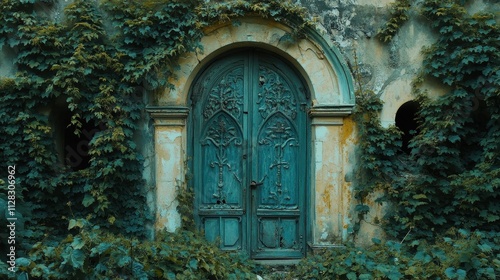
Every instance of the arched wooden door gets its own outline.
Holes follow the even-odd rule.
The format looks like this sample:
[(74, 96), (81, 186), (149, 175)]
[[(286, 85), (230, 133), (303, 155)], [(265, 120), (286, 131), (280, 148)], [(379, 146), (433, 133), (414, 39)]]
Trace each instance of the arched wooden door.
[(195, 212), (198, 224), (208, 240), (219, 242), (222, 249), (247, 251), (254, 259), (279, 259), (304, 257), (305, 248), (305, 227), (306, 213), (305, 209), (307, 176), (309, 164), (307, 154), (308, 133), (306, 109), (308, 104), (305, 88), (299, 77), (287, 63), (267, 53), (252, 50), (221, 57), (204, 70), (195, 82), (192, 92), (192, 154), (193, 182), (195, 189)]

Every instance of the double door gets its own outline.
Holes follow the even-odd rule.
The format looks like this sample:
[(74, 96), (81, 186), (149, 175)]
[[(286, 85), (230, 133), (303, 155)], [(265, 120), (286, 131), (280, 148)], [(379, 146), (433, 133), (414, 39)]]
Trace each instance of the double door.
[(193, 181), (195, 189), (195, 213), (198, 225), (209, 241), (217, 242), (223, 250), (243, 250), (255, 259), (274, 259), (297, 258), (304, 256), (305, 248), (305, 209), (307, 162), (307, 119), (306, 108), (308, 103), (302, 82), (290, 66), (272, 55), (250, 50), (218, 59), (203, 71), (192, 90), (192, 143)]

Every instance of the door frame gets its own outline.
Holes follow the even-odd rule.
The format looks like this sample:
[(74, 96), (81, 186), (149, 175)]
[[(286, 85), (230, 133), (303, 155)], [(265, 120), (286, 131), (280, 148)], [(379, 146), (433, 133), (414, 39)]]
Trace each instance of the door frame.
[[(304, 77), (295, 66), (284, 57), (271, 51), (261, 48), (251, 47), (243, 47), (229, 50), (213, 58), (198, 71), (190, 86), (188, 102), (189, 113), (186, 124), (187, 138), (187, 145), (186, 150), (188, 157), (187, 166), (190, 171), (190, 175), (197, 175), (193, 173), (195, 169), (194, 154), (195, 137), (194, 124), (196, 117), (194, 108), (198, 102), (204, 100), (202, 95), (194, 92), (197, 88), (198, 81), (204, 78), (206, 70), (214, 63), (225, 58), (249, 52), (258, 53), (269, 55), (287, 65), (290, 70), (293, 71), (293, 75), (300, 80), (296, 82), (302, 85), (303, 90), (298, 90), (297, 94), (302, 95), (307, 102), (305, 109), (304, 124), (306, 131), (304, 152), (307, 163), (304, 178), (304, 184), (302, 192), (303, 196), (300, 200), (299, 208), (302, 212), (301, 217), (303, 230), (304, 234), (302, 242), (302, 257), (306, 256), (308, 249), (308, 244), (312, 235), (310, 222), (314, 219), (310, 215), (313, 213), (311, 197), (312, 183), (311, 176), (312, 168), (311, 157), (312, 145), (312, 125), (311, 127), (312, 120), (309, 114), (309, 110), (312, 105), (310, 90)], [(253, 225), (253, 219), (252, 215), (253, 211), (252, 196), (254, 192), (249, 186), (246, 186), (244, 191), (247, 193), (243, 195), (244, 212), (243, 216), (244, 222), (242, 225), (242, 247), (241, 252), (245, 253), (247, 256), (252, 257), (252, 241), (253, 235), (252, 228), (259, 225)], [(189, 180), (188, 185), (194, 192), (195, 196), (194, 200), (193, 211), (196, 226), (199, 230), (201, 223), (198, 206), (201, 203), (196, 195), (199, 190), (194, 185), (193, 180)], [(269, 259), (278, 260), (284, 258), (271, 258)], [(253, 180), (248, 176), (247, 181)], [(254, 169), (248, 166), (247, 169)], [(251, 64), (257, 60), (252, 60)]]
[[(204, 29), (204, 35), (199, 39), (204, 51), (194, 50), (179, 57), (178, 66), (168, 80), (171, 87), (165, 87), (163, 91), (148, 96), (145, 110), (151, 118), (147, 128), (151, 141), (144, 149), (146, 159), (144, 175), (148, 184), (155, 187), (148, 192), (151, 197), (151, 207), (155, 214), (154, 228), (159, 231), (164, 230), (172, 232), (181, 227), (181, 215), (177, 209), (177, 186), (182, 186), (189, 181), (190, 172), (188, 168), (192, 131), (188, 121), (192, 117), (190, 113), (190, 91), (200, 70), (215, 57), (236, 48), (254, 47), (271, 51), (292, 64), (305, 80), (311, 96), (312, 106), (309, 111), (309, 156), (310, 160), (309, 183), (306, 230), (309, 249), (325, 248), (338, 245), (349, 238), (349, 229), (353, 222), (351, 213), (355, 203), (352, 194), (352, 184), (350, 180), (355, 162), (352, 157), (356, 140), (355, 125), (350, 117), (355, 103), (353, 79), (345, 57), (320, 25), (303, 30), (307, 35), (293, 43), (280, 41), (281, 37), (294, 31), (291, 26), (258, 16), (246, 16), (238, 19), (240, 24), (236, 26), (229, 21), (212, 25)], [(338, 156), (333, 157), (322, 151), (335, 152)]]

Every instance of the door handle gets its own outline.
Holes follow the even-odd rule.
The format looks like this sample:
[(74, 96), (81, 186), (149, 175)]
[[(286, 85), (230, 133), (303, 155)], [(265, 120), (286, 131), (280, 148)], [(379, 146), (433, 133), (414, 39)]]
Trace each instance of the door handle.
[(251, 189), (252, 188), (255, 188), (261, 185), (263, 185), (263, 182), (257, 182), (253, 180), (250, 184)]

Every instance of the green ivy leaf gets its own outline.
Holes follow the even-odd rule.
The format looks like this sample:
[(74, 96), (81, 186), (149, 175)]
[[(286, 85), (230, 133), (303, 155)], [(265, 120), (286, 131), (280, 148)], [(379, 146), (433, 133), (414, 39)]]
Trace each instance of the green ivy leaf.
[(481, 251), (487, 253), (492, 252), (492, 250), (491, 246), (490, 246), (487, 244), (479, 244), (478, 247)]
[(72, 229), (76, 227), (79, 228), (83, 228), (85, 224), (85, 220), (81, 219), (71, 219), (69, 222), (68, 230)]
[(82, 204), (86, 207), (90, 206), (95, 200), (93, 196), (89, 194), (85, 194), (85, 196), (82, 202)]
[(65, 251), (61, 254), (61, 255), (63, 259), (62, 265), (67, 264), (71, 266), (72, 268), (77, 269), (82, 269), (84, 264), (85, 259), (85, 255), (83, 251), (79, 249), (74, 250), (70, 247), (67, 247)]
[(80, 236), (76, 236), (73, 240), (73, 243), (72, 241), (71, 245), (73, 248), (74, 249), (82, 249), (84, 247), (85, 243), (85, 242)]
[(121, 256), (118, 261), (118, 263), (117, 263), (119, 267), (123, 267), (129, 264), (132, 260), (130, 256), (126, 255), (125, 256)]
[(358, 278), (358, 279), (363, 280), (369, 280), (373, 279), (372, 275), (370, 274), (360, 274)]
[(195, 259), (191, 259), (189, 262), (189, 267), (196, 270), (198, 267), (198, 261)]
[(101, 244), (100, 242), (98, 246), (91, 249), (91, 256), (100, 255), (104, 254), (105, 253), (112, 247), (112, 244), (106, 242), (102, 242)]

